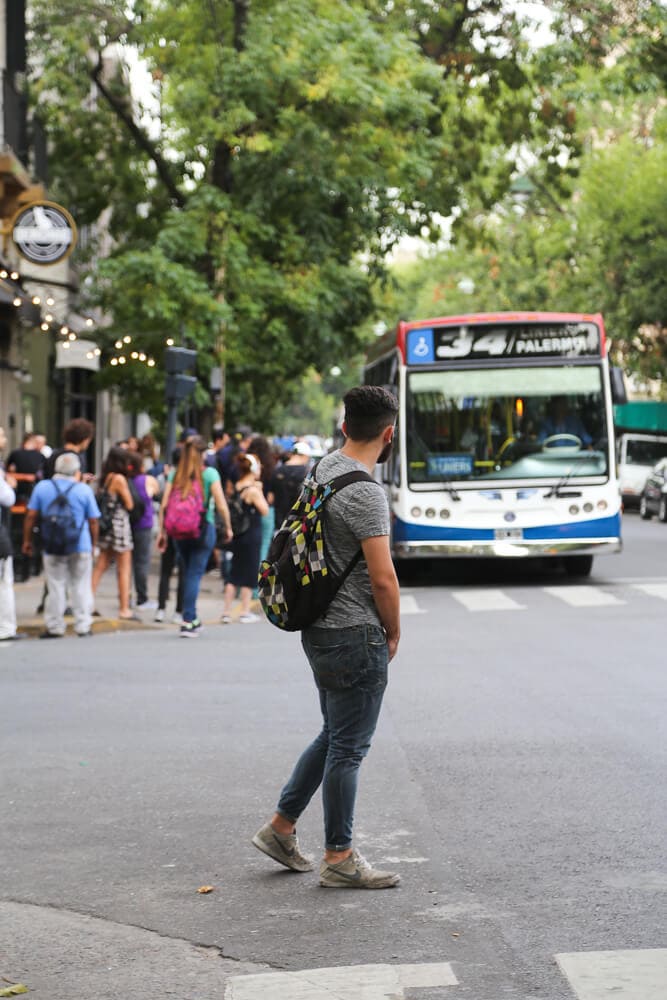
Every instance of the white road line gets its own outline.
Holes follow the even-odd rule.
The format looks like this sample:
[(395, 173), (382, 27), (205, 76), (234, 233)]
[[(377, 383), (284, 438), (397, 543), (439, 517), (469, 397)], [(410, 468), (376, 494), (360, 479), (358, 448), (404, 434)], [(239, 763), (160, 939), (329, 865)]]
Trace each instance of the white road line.
[(667, 600), (667, 583), (652, 583), (633, 584), (633, 588), (639, 590), (646, 594), (663, 600)]
[(556, 955), (557, 962), (573, 988), (578, 1000), (623, 1000), (664, 1000), (667, 995), (667, 949), (653, 949), (649, 950), (569, 953)]
[(425, 610), (420, 608), (415, 597), (411, 595), (400, 594), (400, 615), (410, 615), (427, 614)]
[(389, 995), (396, 1000), (402, 1000), (405, 996), (404, 990), (411, 989), (459, 985), (449, 963), (434, 963), (419, 965), (366, 965), (316, 969), (294, 972), (281, 972), (233, 977), (228, 980), (224, 993), (225, 1000), (321, 1000), (385, 1000)]
[(515, 601), (501, 590), (489, 589), (474, 589), (462, 591), (452, 591), (452, 596), (465, 607), (472, 612), (519, 610), (524, 610), (525, 606)]
[(549, 587), (543, 588), (545, 592), (574, 607), (587, 607), (621, 605), (627, 603), (611, 594), (594, 586), (563, 586), (559, 587)]

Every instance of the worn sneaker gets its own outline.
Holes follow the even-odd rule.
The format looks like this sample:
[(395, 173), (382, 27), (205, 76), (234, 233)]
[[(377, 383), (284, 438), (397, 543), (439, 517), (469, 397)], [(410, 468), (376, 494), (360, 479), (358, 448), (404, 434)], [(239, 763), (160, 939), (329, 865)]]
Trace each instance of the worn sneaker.
[(268, 822), (252, 838), (253, 845), (270, 857), (291, 870), (299, 872), (307, 872), (314, 870), (314, 864), (311, 859), (301, 854), (296, 834), (286, 835), (278, 834)]
[(232, 622), (232, 616), (226, 613), (223, 613), (220, 620), (222, 625), (223, 624), (231, 624)]
[(180, 627), (180, 636), (188, 638), (199, 635), (201, 627), (201, 623), (197, 620), (190, 622), (184, 622)]
[(400, 874), (375, 869), (368, 863), (358, 851), (354, 850), (352, 854), (342, 861), (336, 864), (330, 864), (323, 860), (320, 866), (320, 876), (319, 885), (325, 887), (363, 889), (380, 889), (394, 887), (400, 883)]
[(154, 620), (156, 623), (160, 623), (164, 622), (165, 618), (165, 609), (157, 609), (155, 613)]
[(249, 612), (250, 613), (241, 614), (239, 618), (239, 624), (253, 624), (258, 622), (259, 618), (255, 613)]

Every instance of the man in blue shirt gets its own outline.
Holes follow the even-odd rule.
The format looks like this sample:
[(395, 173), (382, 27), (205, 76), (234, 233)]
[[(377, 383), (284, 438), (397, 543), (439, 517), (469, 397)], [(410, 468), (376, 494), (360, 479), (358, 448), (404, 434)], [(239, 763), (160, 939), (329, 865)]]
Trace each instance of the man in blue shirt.
[(24, 524), (23, 551), (25, 555), (32, 555), (33, 531), (39, 516), (44, 516), (58, 494), (67, 493), (67, 499), (75, 518), (79, 536), (67, 554), (52, 554), (45, 550), (43, 558), (48, 593), (45, 604), (45, 629), (40, 638), (55, 638), (64, 636), (66, 627), (64, 617), (68, 590), (75, 620), (75, 632), (81, 637), (90, 635), (94, 603), (91, 582), (93, 549), (97, 544), (100, 511), (92, 489), (81, 481), (81, 468), (79, 456), (75, 452), (67, 451), (56, 458), (54, 477), (37, 484), (30, 498)]
[[(569, 410), (567, 396), (560, 395), (553, 398), (550, 415), (546, 417), (541, 426), (538, 441), (543, 442), (548, 438), (556, 438), (562, 435), (567, 435), (579, 438), (583, 446), (590, 448), (592, 444), (592, 437), (585, 428), (579, 416)], [(558, 446), (559, 441), (554, 441), (551, 445)], [(572, 444), (566, 438), (563, 444)]]

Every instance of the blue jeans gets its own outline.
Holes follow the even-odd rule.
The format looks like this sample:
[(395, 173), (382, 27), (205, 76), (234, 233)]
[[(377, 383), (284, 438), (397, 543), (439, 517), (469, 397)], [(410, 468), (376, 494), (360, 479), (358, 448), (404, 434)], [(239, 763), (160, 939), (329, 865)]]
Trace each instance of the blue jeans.
[(360, 625), (338, 629), (310, 628), (302, 633), (302, 644), (309, 661), (319, 693), (323, 722), (322, 731), (302, 754), (280, 796), (277, 811), (289, 821), (296, 822), (318, 788), (322, 784), (326, 850), (345, 851), (352, 845), (352, 833), (359, 768), (369, 749), (378, 719), (387, 682), (388, 654), (385, 632), (376, 625)]
[(197, 620), (196, 605), (201, 581), (208, 564), (215, 540), (215, 526), (208, 522), (203, 536), (199, 539), (190, 539), (175, 541), (176, 550), (181, 567), (181, 571), (183, 578), (183, 620), (188, 623)]

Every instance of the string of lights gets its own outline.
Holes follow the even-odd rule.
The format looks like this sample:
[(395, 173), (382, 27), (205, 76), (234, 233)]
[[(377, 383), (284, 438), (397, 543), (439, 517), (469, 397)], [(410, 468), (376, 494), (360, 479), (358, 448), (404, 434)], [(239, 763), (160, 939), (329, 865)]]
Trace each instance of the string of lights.
[[(133, 339), (129, 334), (115, 341), (114, 347), (119, 353), (107, 359), (107, 363), (112, 367), (123, 366), (131, 362), (137, 362), (153, 369), (156, 365), (155, 359), (143, 350), (129, 349)], [(59, 321), (51, 311), (42, 314), (40, 328), (45, 333), (54, 332), (62, 338), (60, 342), (63, 349), (69, 349), (80, 337), (67, 323)], [(43, 304), (50, 310), (56, 305), (55, 300), (50, 293), (43, 301), (41, 295), (16, 292), (12, 303), (17, 309), (28, 304), (39, 307)], [(17, 271), (0, 268), (0, 279), (17, 283), (21, 281), (21, 275)], [(103, 350), (98, 346), (86, 353), (87, 359), (101, 358)], [(85, 325), (92, 334), (96, 323), (92, 317), (85, 317)], [(175, 345), (172, 337), (165, 341), (167, 348)]]

